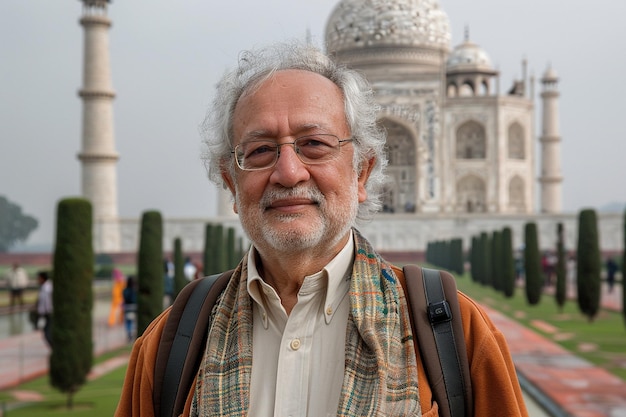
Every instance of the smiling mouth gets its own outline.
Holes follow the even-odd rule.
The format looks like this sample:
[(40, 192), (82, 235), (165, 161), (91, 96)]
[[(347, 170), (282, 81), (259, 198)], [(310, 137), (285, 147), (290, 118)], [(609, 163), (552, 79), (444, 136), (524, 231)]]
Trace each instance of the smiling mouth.
[(308, 188), (296, 188), (298, 189), (278, 190), (271, 190), (264, 195), (261, 201), (261, 205), (265, 211), (274, 210), (285, 212), (294, 211), (298, 211), (306, 207), (314, 206), (319, 207), (323, 199), (323, 197), (319, 191), (319, 190)]
[(297, 206), (319, 205), (318, 203), (312, 200), (308, 199), (285, 199), (283, 200), (278, 200), (273, 202), (266, 207), (269, 208), (279, 208)]
[(318, 207), (320, 204), (312, 200), (295, 199), (291, 200), (280, 200), (273, 202), (265, 207), (265, 212), (271, 211), (275, 211), (284, 214), (299, 214), (305, 209), (309, 207)]

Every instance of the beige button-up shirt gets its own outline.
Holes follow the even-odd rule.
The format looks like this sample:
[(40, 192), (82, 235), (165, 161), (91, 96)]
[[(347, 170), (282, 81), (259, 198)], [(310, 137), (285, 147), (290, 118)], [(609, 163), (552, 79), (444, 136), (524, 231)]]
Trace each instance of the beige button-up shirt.
[(287, 315), (275, 290), (260, 278), (255, 263), (256, 249), (249, 250), (247, 288), (253, 302), (253, 359), (249, 417), (269, 417), (336, 416), (344, 373), (345, 342), (349, 308), (348, 290), (354, 250), (354, 244), (352, 236), (340, 253), (319, 272), (306, 277), (298, 295), (298, 301), (291, 313)]

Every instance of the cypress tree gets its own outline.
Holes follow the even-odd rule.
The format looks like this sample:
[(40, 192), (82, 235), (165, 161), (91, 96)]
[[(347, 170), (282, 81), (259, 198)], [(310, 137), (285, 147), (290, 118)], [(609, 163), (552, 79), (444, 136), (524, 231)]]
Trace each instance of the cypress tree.
[(475, 259), (476, 269), (475, 267), (476, 274), (474, 278), (474, 282), (481, 283), (483, 272), (482, 267), (483, 269), (483, 244), (482, 235), (480, 234), (476, 236), (476, 248)]
[(162, 313), (163, 307), (164, 287), (163, 268), (162, 217), (159, 211), (146, 211), (142, 215), (137, 273), (138, 286), (137, 309), (137, 337), (141, 336), (146, 328), (158, 314)]
[(472, 236), (472, 242), (470, 250), (470, 264), (471, 278), (473, 282), (478, 282), (479, 270), (479, 243), (479, 238), (476, 236)]
[(626, 324), (626, 208), (623, 217), (623, 230), (622, 263), (622, 279), (621, 283), (622, 287), (622, 307), (624, 319)]
[(428, 244), (426, 246), (426, 261), (427, 263), (435, 265), (435, 258), (433, 246), (433, 242), (428, 242)]
[(213, 245), (215, 257), (216, 265), (216, 273), (219, 273), (228, 270), (228, 262), (226, 246), (226, 242), (224, 234), (224, 228), (222, 224), (217, 224), (214, 228), (214, 232)]
[(510, 227), (504, 227), (502, 231), (502, 289), (505, 297), (510, 298), (514, 295), (515, 287), (515, 269), (512, 236), (512, 231)]
[(241, 260), (245, 254), (244, 246), (243, 242), (243, 238), (240, 236), (237, 241), (238, 259), (240, 259)]
[(237, 254), (235, 228), (230, 226), (227, 230), (227, 241), (226, 245), (227, 251), (228, 269), (232, 269), (236, 267), (239, 261)]
[(54, 286), (53, 297), (54, 320), (51, 329), (52, 351), (49, 361), (50, 385), (67, 394), (67, 408), (73, 408), (73, 396), (85, 382), (93, 363), (92, 320), (93, 298), (94, 258), (92, 242), (92, 207), (90, 201), (80, 198), (69, 198), (59, 201), (57, 209), (56, 239), (53, 260), (53, 280)]
[(530, 305), (535, 305), (539, 303), (543, 287), (543, 281), (537, 232), (537, 227), (535, 223), (525, 223), (525, 237), (524, 260), (526, 281), (525, 284), (525, 289), (527, 301)]
[(174, 241), (174, 284), (175, 298), (180, 292), (187, 284), (189, 282), (185, 276), (184, 270), (185, 262), (183, 254), (182, 245), (181, 239), (177, 237)]
[(461, 238), (456, 238), (451, 240), (451, 248), (452, 270), (460, 276), (462, 276), (464, 272), (463, 242)]
[(566, 268), (566, 254), (564, 242), (564, 227), (562, 223), (557, 223), (557, 253), (556, 276), (556, 282), (555, 299), (560, 311), (562, 311), (566, 298), (567, 291), (566, 284), (566, 277), (567, 273)]
[(447, 240), (443, 241), (440, 241), (441, 249), (440, 254), (441, 252), (441, 262), (444, 268), (448, 270), (452, 270), (453, 261), (451, 257), (452, 252), (451, 247), (451, 240)]
[(481, 258), (481, 275), (480, 280), (481, 284), (486, 285), (490, 285), (492, 281), (491, 247), (491, 240), (487, 232), (481, 232), (481, 247), (482, 251)]
[(492, 279), (491, 284), (493, 288), (497, 291), (502, 291), (502, 244), (501, 231), (496, 230), (492, 234)]
[(214, 274), (214, 260), (214, 256), (212, 246), (212, 231), (213, 225), (208, 222), (205, 226), (204, 246), (203, 257), (203, 270), (204, 276), (208, 276)]
[(580, 311), (587, 316), (590, 322), (594, 319), (599, 310), (600, 302), (601, 276), (601, 262), (599, 244), (599, 238), (597, 226), (597, 218), (595, 210), (591, 209), (584, 209), (579, 214), (577, 256), (578, 260), (577, 267), (577, 285), (578, 303)]

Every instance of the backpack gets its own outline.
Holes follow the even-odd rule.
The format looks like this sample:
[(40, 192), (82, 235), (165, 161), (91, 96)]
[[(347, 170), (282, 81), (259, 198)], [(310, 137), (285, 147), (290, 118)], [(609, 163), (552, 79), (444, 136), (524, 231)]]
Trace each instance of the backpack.
[[(414, 265), (406, 265), (403, 269), (405, 278), (401, 283), (409, 303), (412, 328), (433, 395), (439, 406), (439, 415), (445, 417), (472, 417), (473, 401), (469, 367), (455, 281), (453, 276), (447, 272), (424, 268)], [(193, 281), (184, 287), (176, 299), (166, 322), (158, 347), (154, 377), (153, 398), (155, 416), (161, 417), (178, 416), (182, 414), (188, 394), (200, 365), (206, 343), (211, 310), (233, 274), (232, 270)]]

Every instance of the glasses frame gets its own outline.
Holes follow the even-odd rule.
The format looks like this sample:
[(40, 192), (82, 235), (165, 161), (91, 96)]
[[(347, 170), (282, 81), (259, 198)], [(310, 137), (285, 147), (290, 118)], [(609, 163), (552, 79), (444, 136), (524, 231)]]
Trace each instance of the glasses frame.
[[(352, 138), (341, 139), (337, 136), (332, 134), (311, 134), (300, 136), (291, 142), (279, 143), (275, 142), (270, 139), (259, 139), (241, 143), (235, 146), (231, 153), (234, 157), (237, 167), (243, 171), (258, 171), (271, 168), (275, 166), (280, 156), (281, 147), (285, 145), (293, 145), (295, 153), (300, 161), (301, 162), (306, 165), (314, 165), (326, 163), (336, 159), (340, 152), (343, 143), (353, 142), (356, 139)], [(255, 143), (258, 142), (265, 142), (272, 143), (272, 146), (275, 146), (275, 152), (273, 162), (269, 165), (257, 168), (244, 168), (241, 166), (240, 159), (238, 156), (238, 151), (242, 145), (249, 143)], [(303, 161), (299, 147), (295, 144), (299, 141), (310, 137), (334, 137), (338, 141), (337, 145), (336, 150), (330, 159), (322, 159), (318, 161), (314, 160), (308, 161)]]

